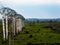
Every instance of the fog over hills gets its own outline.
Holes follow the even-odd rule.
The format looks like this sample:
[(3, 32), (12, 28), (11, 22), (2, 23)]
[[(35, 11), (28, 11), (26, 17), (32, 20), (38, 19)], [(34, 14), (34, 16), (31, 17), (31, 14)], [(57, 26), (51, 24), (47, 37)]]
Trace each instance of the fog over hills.
[(25, 22), (29, 22), (33, 21), (38, 22), (36, 21), (42, 22), (43, 21), (47, 22), (51, 21), (56, 22), (54, 21), (59, 22), (60, 22), (60, 18), (52, 19), (45, 19), (33, 18), (27, 18), (26, 17)]

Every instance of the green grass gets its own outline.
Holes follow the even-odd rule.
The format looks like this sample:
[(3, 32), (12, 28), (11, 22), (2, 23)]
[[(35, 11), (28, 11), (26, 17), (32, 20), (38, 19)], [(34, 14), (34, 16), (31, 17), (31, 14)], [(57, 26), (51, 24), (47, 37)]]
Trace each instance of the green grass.
[[(11, 45), (25, 45), (29, 43), (32, 43), (32, 44), (39, 44), (39, 43), (60, 43), (60, 34), (54, 33), (53, 30), (47, 28), (44, 28), (45, 25), (47, 25), (48, 23), (37, 23), (33, 25), (33, 24), (31, 25), (27, 23), (27, 24), (25, 24), (25, 28), (20, 32), (20, 34), (16, 35), (16, 37), (10, 39), (10, 43)], [(0, 38), (0, 39), (2, 39)], [(0, 41), (0, 42), (2, 42)], [(31, 35), (32, 35), (32, 36)], [(31, 37), (30, 36), (31, 36)]]

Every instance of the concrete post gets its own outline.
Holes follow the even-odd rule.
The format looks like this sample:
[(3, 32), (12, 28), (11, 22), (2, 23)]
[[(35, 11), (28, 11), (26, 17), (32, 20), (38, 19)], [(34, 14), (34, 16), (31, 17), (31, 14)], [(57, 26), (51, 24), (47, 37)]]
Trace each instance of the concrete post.
[(15, 18), (13, 18), (14, 22), (13, 20), (14, 28), (14, 36), (15, 34)]
[(2, 19), (3, 31), (3, 39), (5, 42), (5, 28), (4, 19), (4, 15), (3, 14)]
[(8, 17), (6, 15), (6, 39), (8, 39)]

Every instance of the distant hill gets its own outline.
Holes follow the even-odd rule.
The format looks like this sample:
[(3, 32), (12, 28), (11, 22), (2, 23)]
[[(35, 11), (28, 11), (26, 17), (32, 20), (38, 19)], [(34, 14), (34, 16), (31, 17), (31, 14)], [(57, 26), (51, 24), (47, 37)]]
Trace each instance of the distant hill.
[(60, 22), (60, 18), (54, 19), (44, 19), (32, 18), (28, 18), (24, 20), (26, 21), (24, 22), (51, 22), (49, 21), (54, 22)]
[[(27, 18), (26, 17), (25, 22), (51, 22), (49, 21), (54, 22), (60, 22), (60, 18), (54, 19), (45, 19), (33, 18)], [(2, 21), (2, 19), (0, 19), (0, 24)]]

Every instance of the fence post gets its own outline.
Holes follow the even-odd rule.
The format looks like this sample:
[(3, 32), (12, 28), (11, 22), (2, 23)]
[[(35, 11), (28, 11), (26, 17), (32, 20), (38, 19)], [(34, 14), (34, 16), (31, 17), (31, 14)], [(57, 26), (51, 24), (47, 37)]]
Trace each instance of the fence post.
[(4, 15), (2, 16), (2, 20), (3, 32), (3, 39), (5, 42), (5, 28), (4, 19)]
[(8, 39), (8, 17), (6, 15), (6, 39)]

